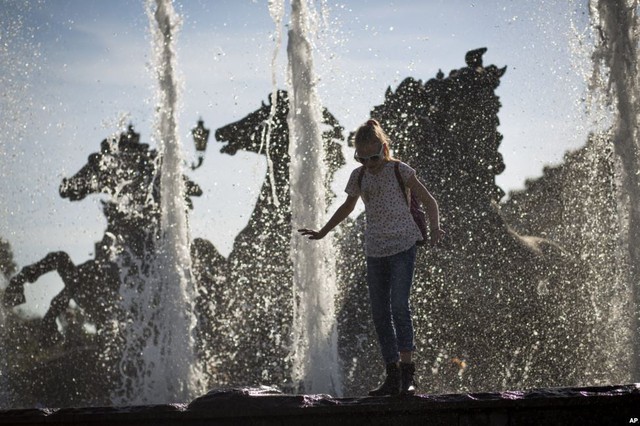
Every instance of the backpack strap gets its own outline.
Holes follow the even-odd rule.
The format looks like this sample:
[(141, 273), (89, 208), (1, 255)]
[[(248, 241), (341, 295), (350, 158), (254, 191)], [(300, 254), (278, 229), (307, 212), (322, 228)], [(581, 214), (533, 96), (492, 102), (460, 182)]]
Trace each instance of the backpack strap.
[(402, 178), (399, 170), (399, 166), (400, 162), (395, 162), (394, 168), (395, 174), (401, 190), (404, 195), (408, 205), (410, 203), (409, 198), (408, 199), (406, 188)]
[(365, 167), (363, 166), (361, 166), (361, 169), (358, 176), (358, 187), (361, 191), (361, 187), (364, 174), (365, 170)]

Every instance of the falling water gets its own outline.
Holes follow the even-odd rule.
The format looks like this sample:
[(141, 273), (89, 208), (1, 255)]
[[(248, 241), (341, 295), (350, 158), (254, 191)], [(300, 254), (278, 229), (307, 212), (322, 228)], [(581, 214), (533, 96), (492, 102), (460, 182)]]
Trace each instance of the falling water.
[[(629, 294), (627, 321), (633, 348), (630, 355), (630, 365), (631, 379), (636, 382), (640, 380), (640, 344), (639, 340), (640, 296), (640, 159), (638, 116), (640, 111), (638, 59), (638, 47), (640, 41), (638, 11), (639, 2), (635, 0), (591, 0), (590, 7), (592, 22), (598, 35), (593, 56), (594, 70), (591, 85), (606, 90), (607, 100), (616, 107), (617, 112), (612, 131), (616, 157), (620, 165), (622, 192), (619, 202), (621, 237), (628, 272)], [(607, 75), (602, 85), (602, 74)]]
[[(309, 242), (293, 234), (291, 248), (294, 274), (293, 378), (305, 393), (328, 393), (341, 395), (342, 389), (339, 370), (334, 302), (336, 293), (335, 271), (328, 260), (331, 256), (330, 238), (314, 242)], [(307, 4), (304, 0), (293, 0), (288, 44), (290, 107), (289, 117), (291, 166), (290, 173), (292, 220), (294, 231), (298, 225), (321, 226), (325, 223), (326, 204), (325, 199), (323, 154), (324, 152), (320, 126), (321, 121), (321, 109), (315, 86), (316, 82), (309, 38), (310, 34)]]
[(124, 285), (121, 292), (127, 312), (134, 312), (129, 329), (126, 333), (125, 355), (121, 363), (121, 369), (135, 370), (125, 383), (126, 389), (118, 391), (116, 399), (129, 403), (160, 403), (189, 401), (198, 391), (198, 379), (200, 375), (195, 360), (191, 333), (195, 323), (193, 312), (193, 285), (190, 274), (189, 242), (184, 197), (185, 191), (181, 166), (183, 162), (176, 121), (178, 98), (178, 83), (176, 75), (174, 43), (178, 25), (178, 19), (170, 0), (148, 0), (147, 5), (156, 57), (155, 70), (159, 85), (156, 125), (156, 136), (160, 150), (161, 230), (160, 241), (152, 272), (148, 274), (145, 284), (134, 289)]
[(271, 98), (272, 101), (270, 111), (264, 127), (261, 142), (261, 151), (263, 147), (266, 153), (268, 169), (269, 169), (268, 177), (270, 181), (274, 206), (279, 208), (280, 202), (277, 194), (273, 166), (273, 162), (270, 150), (271, 136), (273, 129), (273, 122), (277, 109), (277, 66), (277, 57), (280, 50), (282, 38), (282, 23), (284, 16), (284, 6), (283, 2), (279, 1), (270, 0), (268, 5), (269, 13), (275, 24), (276, 31), (274, 49), (272, 54), (271, 67), (271, 83), (272, 87)]

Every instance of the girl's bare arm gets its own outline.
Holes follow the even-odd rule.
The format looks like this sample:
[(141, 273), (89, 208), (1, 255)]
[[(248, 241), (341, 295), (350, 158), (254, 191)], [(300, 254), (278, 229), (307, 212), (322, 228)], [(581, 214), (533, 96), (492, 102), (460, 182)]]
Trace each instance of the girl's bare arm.
[(440, 242), (444, 236), (444, 231), (440, 228), (439, 217), (439, 210), (437, 202), (435, 199), (423, 184), (417, 178), (414, 173), (408, 180), (407, 185), (410, 189), (417, 197), (425, 208), (430, 225), (432, 245), (434, 245)]
[(309, 239), (313, 240), (317, 240), (321, 239), (325, 236), (340, 223), (349, 216), (349, 215), (354, 209), (358, 199), (358, 196), (347, 196), (347, 198), (343, 204), (339, 206), (337, 210), (322, 229), (318, 231), (304, 228), (297, 230), (304, 236), (309, 236)]

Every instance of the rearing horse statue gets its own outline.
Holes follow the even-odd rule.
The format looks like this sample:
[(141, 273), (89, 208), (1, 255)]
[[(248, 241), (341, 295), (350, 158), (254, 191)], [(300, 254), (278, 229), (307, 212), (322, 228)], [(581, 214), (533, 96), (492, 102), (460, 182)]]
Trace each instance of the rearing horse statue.
[[(574, 307), (587, 305), (590, 295), (580, 290), (584, 276), (584, 263), (556, 243), (540, 237), (520, 235), (511, 230), (495, 205), (504, 194), (494, 179), (506, 168), (498, 149), (502, 138), (498, 129), (500, 101), (495, 91), (507, 69), (481, 63), (486, 47), (466, 53), (466, 67), (452, 71), (447, 78), (441, 73), (426, 82), (407, 77), (395, 90), (387, 89), (383, 104), (373, 107), (371, 114), (388, 131), (396, 155), (411, 165), (439, 202), (442, 226), (448, 232), (445, 241), (436, 250), (420, 249), (412, 288), (414, 316), (417, 320), (416, 343), (422, 355), (417, 369), (432, 391), (441, 392), (507, 387), (524, 387), (568, 377), (581, 370), (572, 367), (587, 358), (582, 348), (572, 347), (571, 337), (579, 334), (592, 315)], [(365, 271), (364, 258), (353, 254), (353, 245), (363, 237), (361, 227), (355, 226), (344, 239), (342, 277), (343, 297), (339, 312), (340, 349), (347, 371), (360, 371), (357, 376), (345, 378), (347, 392), (360, 392), (375, 385), (378, 358), (373, 330), (368, 324), (368, 312), (353, 307), (366, 306), (366, 295), (360, 290), (365, 284), (364, 276), (354, 275), (352, 271)], [(561, 367), (564, 371), (561, 376), (551, 369), (549, 359), (568, 359), (574, 365)]]
[[(223, 352), (231, 354), (227, 362), (233, 365), (224, 365), (222, 371), (234, 376), (220, 378), (231, 385), (241, 385), (249, 383), (284, 383), (290, 376), (285, 365), (290, 345), (289, 338), (292, 319), (293, 271), (290, 256), (291, 220), (291, 203), (289, 179), (289, 130), (287, 122), (289, 103), (287, 92), (279, 91), (270, 95), (269, 102), (239, 121), (218, 129), (215, 134), (217, 140), (226, 144), (220, 152), (234, 155), (239, 149), (266, 155), (268, 164), (265, 180), (247, 226), (237, 236), (228, 259), (228, 272), (224, 290), (227, 303), (222, 311), (214, 314), (215, 320), (224, 325), (228, 331), (225, 339)], [(334, 172), (345, 162), (341, 151), (342, 130), (337, 121), (328, 111), (323, 110), (325, 161), (328, 170), (325, 186), (328, 190)]]
[[(155, 241), (159, 233), (160, 215), (159, 167), (161, 159), (156, 150), (150, 149), (147, 144), (140, 143), (140, 136), (130, 125), (127, 131), (122, 133), (116, 138), (106, 139), (101, 142), (100, 152), (91, 154), (86, 165), (72, 177), (63, 179), (59, 191), (62, 198), (67, 198), (71, 201), (79, 201), (92, 194), (103, 193), (108, 195), (110, 199), (101, 201), (108, 222), (103, 239), (96, 244), (95, 257), (79, 265), (73, 263), (67, 253), (60, 251), (50, 253), (39, 261), (25, 267), (12, 279), (4, 295), (4, 305), (15, 306), (24, 302), (24, 283), (35, 282), (41, 275), (56, 270), (64, 282), (64, 288), (53, 300), (43, 319), (42, 340), (48, 343), (56, 342), (58, 334), (56, 320), (66, 309), (71, 299), (86, 311), (99, 332), (103, 324), (115, 315), (112, 311), (116, 302), (122, 271), (126, 270), (128, 275), (145, 274), (148, 268), (148, 260), (155, 252)], [(190, 197), (203, 194), (198, 185), (185, 178), (186, 197), (187, 205), (191, 207)]]

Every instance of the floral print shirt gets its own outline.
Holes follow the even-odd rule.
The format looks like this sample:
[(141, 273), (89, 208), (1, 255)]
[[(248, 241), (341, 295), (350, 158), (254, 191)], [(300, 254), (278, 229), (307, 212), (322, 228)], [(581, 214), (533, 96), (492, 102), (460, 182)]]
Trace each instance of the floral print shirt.
[[(380, 171), (374, 175), (365, 169), (360, 186), (358, 182), (363, 165), (352, 172), (345, 190), (349, 196), (361, 196), (365, 205), (366, 226), (365, 233), (365, 255), (371, 257), (384, 257), (393, 255), (409, 249), (418, 241), (422, 239), (422, 235), (411, 214), (406, 195), (402, 192), (395, 173), (395, 161), (387, 161)], [(415, 170), (400, 161), (399, 166), (400, 174), (405, 184), (411, 176), (415, 174)]]

